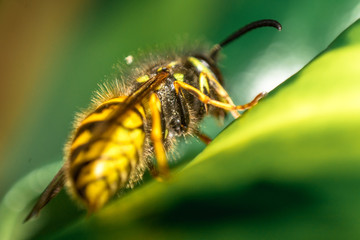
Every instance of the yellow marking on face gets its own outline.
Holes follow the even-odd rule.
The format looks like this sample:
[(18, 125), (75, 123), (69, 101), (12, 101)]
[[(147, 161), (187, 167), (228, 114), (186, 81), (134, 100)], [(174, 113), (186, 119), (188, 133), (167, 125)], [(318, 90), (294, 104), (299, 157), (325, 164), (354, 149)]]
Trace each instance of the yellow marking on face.
[(141, 83), (144, 82), (148, 81), (150, 79), (149, 75), (145, 75), (138, 77), (136, 80), (136, 81)]
[(188, 59), (192, 64), (194, 66), (198, 69), (199, 72), (204, 72), (208, 77), (216, 79), (216, 78), (212, 71), (206, 66), (198, 59), (194, 57), (189, 57)]
[(203, 72), (204, 70), (204, 69), (208, 68), (202, 63), (201, 62), (201, 61), (194, 57), (188, 57), (188, 59), (192, 64), (194, 66), (198, 69), (199, 72)]
[(180, 73), (174, 73), (173, 75), (176, 80), (181, 81), (183, 82), (184, 80), (184, 74)]
[(206, 76), (203, 72), (201, 72), (199, 78), (199, 83), (200, 91), (204, 93), (204, 89), (206, 89), (209, 94), (210, 92), (209, 87), (208, 80)]

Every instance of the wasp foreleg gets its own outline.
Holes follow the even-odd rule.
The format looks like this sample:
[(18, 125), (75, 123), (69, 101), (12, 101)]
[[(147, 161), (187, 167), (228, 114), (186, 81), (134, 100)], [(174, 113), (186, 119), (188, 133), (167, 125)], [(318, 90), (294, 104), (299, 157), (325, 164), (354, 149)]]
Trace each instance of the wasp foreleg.
[(179, 81), (174, 81), (174, 84), (176, 92), (178, 93), (180, 88), (181, 88), (188, 91), (195, 96), (202, 102), (205, 104), (209, 104), (222, 109), (230, 111), (241, 111), (249, 109), (256, 105), (260, 99), (264, 97), (267, 93), (261, 93), (256, 96), (252, 101), (246, 104), (237, 106), (233, 104), (221, 102), (217, 100), (212, 99), (208, 96), (206, 95), (196, 88), (186, 83)]
[[(232, 105), (235, 105), (227, 92), (223, 87), (211, 74), (207, 74), (206, 72), (201, 72), (199, 78), (204, 77), (202, 78), (206, 78), (207, 81), (210, 85), (216, 92), (216, 93), (228, 103)], [(240, 114), (235, 110), (231, 111), (230, 111), (234, 118), (236, 118), (240, 117)]]

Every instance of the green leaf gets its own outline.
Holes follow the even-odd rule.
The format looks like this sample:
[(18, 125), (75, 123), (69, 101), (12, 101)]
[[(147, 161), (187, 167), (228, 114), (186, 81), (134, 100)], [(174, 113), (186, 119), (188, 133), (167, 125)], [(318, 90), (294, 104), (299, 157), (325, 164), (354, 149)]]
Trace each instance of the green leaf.
[(177, 172), (169, 182), (163, 183), (151, 181), (112, 203), (93, 216), (81, 220), (58, 234), (56, 238), (73, 238), (80, 236), (95, 239), (111, 238), (134, 239), (227, 239), (231, 238), (280, 239), (348, 239), (360, 236), (360, 142), (360, 21), (357, 21), (336, 40), (333, 44), (298, 73), (274, 90), (254, 108), (249, 111), (223, 131), (197, 158), (181, 171)]

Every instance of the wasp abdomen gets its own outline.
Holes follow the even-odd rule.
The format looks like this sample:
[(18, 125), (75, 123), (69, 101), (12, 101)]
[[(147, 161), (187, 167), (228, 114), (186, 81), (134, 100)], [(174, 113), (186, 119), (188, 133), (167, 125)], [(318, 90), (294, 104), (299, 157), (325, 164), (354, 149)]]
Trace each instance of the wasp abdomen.
[(143, 146), (145, 137), (144, 128), (144, 109), (139, 105), (127, 111), (121, 118), (116, 120), (115, 124), (103, 125), (107, 129), (100, 134), (93, 138), (98, 125), (108, 123), (104, 122), (109, 116), (109, 115), (119, 108), (124, 99), (122, 98), (116, 98), (105, 102), (89, 115), (82, 121), (73, 141), (70, 150), (68, 171), (70, 188), (81, 201), (85, 203), (90, 211), (94, 211), (103, 206), (118, 190), (126, 185), (133, 170), (135, 169), (143, 154)]

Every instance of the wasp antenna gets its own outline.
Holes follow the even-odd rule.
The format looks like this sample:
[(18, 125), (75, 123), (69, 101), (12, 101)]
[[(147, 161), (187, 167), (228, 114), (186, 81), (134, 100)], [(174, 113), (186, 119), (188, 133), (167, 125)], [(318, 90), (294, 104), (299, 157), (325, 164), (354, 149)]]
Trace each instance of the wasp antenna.
[(276, 28), (280, 31), (282, 30), (282, 26), (280, 23), (275, 20), (269, 19), (263, 19), (265, 20), (261, 20), (253, 22), (241, 28), (237, 31), (232, 34), (224, 40), (218, 44), (217, 44), (211, 49), (210, 54), (210, 58), (216, 61), (217, 56), (220, 50), (225, 46), (231, 42), (235, 40), (246, 33), (254, 29), (262, 27), (272, 27)]

